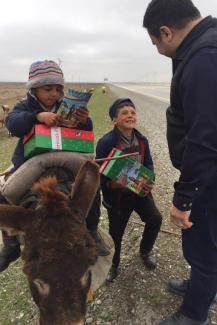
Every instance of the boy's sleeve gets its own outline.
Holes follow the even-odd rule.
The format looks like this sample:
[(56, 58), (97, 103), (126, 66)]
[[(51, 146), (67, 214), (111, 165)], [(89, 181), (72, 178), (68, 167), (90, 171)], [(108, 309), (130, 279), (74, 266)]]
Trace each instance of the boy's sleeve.
[[(104, 142), (103, 138), (99, 140), (96, 147), (96, 159), (98, 159), (102, 158), (107, 157), (109, 153), (111, 150), (110, 146), (106, 145), (105, 140)], [(106, 190), (108, 188), (108, 184), (110, 181), (111, 180), (107, 177), (101, 174), (101, 186), (102, 190)], [(104, 162), (102, 162), (98, 164), (100, 164), (100, 165)]]
[(150, 150), (148, 140), (146, 139), (145, 147), (144, 158), (144, 164), (143, 162), (144, 166), (145, 166), (151, 170), (153, 171), (154, 169), (153, 161), (152, 159)]
[(19, 137), (19, 138), (24, 136), (25, 135), (32, 129), (33, 125), (37, 123), (36, 114), (38, 114), (38, 112), (31, 112), (27, 110), (25, 106), (20, 103), (19, 103), (17, 104), (16, 104), (12, 112), (10, 112), (6, 118), (5, 123), (6, 126), (10, 133), (14, 136)]
[(91, 119), (91, 118), (88, 117), (87, 119), (87, 123), (85, 124), (79, 123), (76, 128), (77, 129), (89, 131), (93, 131), (93, 123)]
[(102, 137), (98, 142), (96, 146), (96, 159), (98, 159), (102, 158), (107, 157), (110, 151), (109, 151), (108, 147)]

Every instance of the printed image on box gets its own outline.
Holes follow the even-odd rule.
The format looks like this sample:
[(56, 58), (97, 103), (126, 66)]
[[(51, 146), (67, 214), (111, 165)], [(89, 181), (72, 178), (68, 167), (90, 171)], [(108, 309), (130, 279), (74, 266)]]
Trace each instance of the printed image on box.
[(29, 134), (25, 136), (23, 141), (24, 145), (24, 157), (27, 158), (34, 156), (41, 153), (58, 150), (75, 152), (90, 153), (94, 153), (94, 136), (93, 132), (89, 131), (80, 130), (61, 127), (49, 127), (43, 124), (36, 124), (32, 129)]
[[(147, 195), (150, 191), (154, 182), (155, 174), (150, 170), (131, 157), (125, 157), (115, 160), (105, 161), (102, 165), (99, 172), (111, 179), (122, 179), (124, 184), (126, 182), (126, 188), (143, 197)], [(113, 148), (108, 157), (115, 157), (124, 154), (123, 152), (115, 148)]]
[(89, 100), (92, 94), (87, 92), (83, 92), (71, 89), (68, 89), (66, 96), (64, 97), (60, 106), (57, 111), (57, 114), (61, 116), (63, 118), (63, 122), (62, 125), (68, 127), (75, 127), (77, 126), (79, 122), (76, 116), (76, 111), (77, 111), (79, 107), (86, 107)]

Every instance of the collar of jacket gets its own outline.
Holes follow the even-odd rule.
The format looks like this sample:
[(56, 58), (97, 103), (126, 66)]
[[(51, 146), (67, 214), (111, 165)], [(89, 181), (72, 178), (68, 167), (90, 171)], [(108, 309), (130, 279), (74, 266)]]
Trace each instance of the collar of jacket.
[(173, 72), (175, 72), (176, 68), (178, 65), (180, 61), (182, 61), (188, 51), (192, 46), (195, 40), (196, 40), (205, 32), (210, 28), (217, 28), (217, 19), (212, 17), (213, 16), (207, 16), (207, 17), (200, 21), (189, 33), (185, 38), (177, 49), (176, 52), (175, 56), (173, 59)]
[(197, 39), (205, 32), (210, 28), (212, 27), (217, 28), (217, 20), (216, 18), (212, 18), (212, 16), (207, 16), (207, 17), (200, 21), (190, 32), (185, 38), (178, 48), (176, 52), (175, 59), (182, 59), (185, 55), (186, 51), (191, 47), (193, 42)]
[[(134, 128), (133, 130), (134, 130), (136, 137), (143, 139), (146, 139), (146, 137), (141, 134), (138, 130)], [(120, 135), (120, 132), (116, 126), (113, 128), (113, 131), (116, 139), (118, 139)]]

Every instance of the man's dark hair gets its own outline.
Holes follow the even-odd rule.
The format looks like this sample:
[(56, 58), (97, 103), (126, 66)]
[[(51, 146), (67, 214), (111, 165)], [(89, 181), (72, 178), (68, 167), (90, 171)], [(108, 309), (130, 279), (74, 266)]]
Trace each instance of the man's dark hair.
[(177, 29), (181, 29), (187, 25), (191, 21), (199, 17), (200, 17), (200, 13), (198, 9), (194, 5), (191, 0), (152, 0), (149, 4), (145, 13), (143, 23), (143, 27), (147, 28), (148, 32), (152, 35), (156, 37), (160, 37), (160, 27), (163, 26), (172, 27)]

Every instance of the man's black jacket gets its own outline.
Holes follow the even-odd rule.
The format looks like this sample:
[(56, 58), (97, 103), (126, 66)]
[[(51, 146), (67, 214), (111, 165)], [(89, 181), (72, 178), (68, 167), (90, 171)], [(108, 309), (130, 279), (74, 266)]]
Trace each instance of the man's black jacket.
[(173, 77), (171, 87), (171, 105), (167, 111), (167, 136), (171, 160), (174, 166), (181, 171), (180, 181), (175, 183), (175, 194), (173, 200), (174, 205), (179, 209), (184, 211), (190, 209), (195, 195), (201, 191), (212, 182), (213, 177), (217, 176), (217, 20), (209, 16), (204, 19), (192, 29), (176, 51), (176, 55), (173, 59)]

